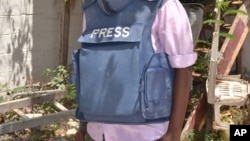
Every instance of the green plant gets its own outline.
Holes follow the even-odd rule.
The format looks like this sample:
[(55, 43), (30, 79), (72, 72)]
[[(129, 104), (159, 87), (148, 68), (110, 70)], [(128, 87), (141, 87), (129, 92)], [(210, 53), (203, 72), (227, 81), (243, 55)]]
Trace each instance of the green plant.
[(43, 115), (52, 114), (50, 113), (55, 113), (57, 110), (54, 105), (48, 102), (43, 103), (38, 105), (33, 105), (32, 109), (34, 110), (31, 112), (37, 113), (41, 113)]
[(196, 63), (193, 68), (194, 71), (196, 72), (200, 72), (205, 74), (209, 73), (205, 70), (208, 70), (208, 63), (209, 63), (207, 58), (203, 57), (199, 57), (196, 62)]
[(3, 102), (6, 96), (8, 96), (13, 97), (15, 94), (20, 93), (26, 92), (28, 93), (22, 96), (26, 96), (30, 93), (28, 92), (29, 90), (24, 86), (22, 86), (10, 89), (11, 88), (9, 88), (7, 83), (3, 83), (5, 84), (0, 84), (0, 93), (2, 93), (5, 95), (0, 96), (0, 102)]
[[(1, 84), (0, 82), (0, 93), (4, 92), (8, 92), (8, 87), (7, 83), (6, 83)], [(0, 96), (0, 103), (4, 101), (4, 96)]]
[[(53, 69), (48, 68), (44, 70), (42, 75), (50, 78), (50, 81), (47, 83), (49, 87), (53, 89), (66, 90), (68, 92), (68, 96), (66, 100), (73, 100), (75, 97), (76, 93), (76, 89), (75, 84), (71, 83), (70, 82), (70, 77), (72, 73), (71, 69), (70, 68), (72, 67), (67, 68), (64, 66), (60, 65)], [(73, 105), (71, 106), (75, 107), (73, 102)], [(64, 98), (63, 100), (65, 100)]]
[(2, 85), (0, 82), (0, 91), (6, 90), (8, 87), (7, 83), (3, 83)]
[[(224, 0), (226, 1), (222, 1), (216, 2), (215, 7), (216, 8), (221, 11), (222, 15), (221, 19), (215, 19), (215, 12), (212, 12), (205, 16), (203, 23), (203, 25), (213, 26), (216, 24), (222, 25), (225, 24), (225, 17), (232, 15), (238, 14), (249, 15), (245, 11), (237, 9), (234, 9), (230, 8), (231, 1), (229, 0)], [(207, 57), (210, 57), (209, 53), (209, 51), (207, 55), (201, 55), (198, 53), (199, 55), (196, 63), (193, 67), (194, 71), (197, 72), (204, 72), (203, 74), (207, 74), (209, 63), (209, 58)], [(200, 46), (201, 44), (202, 46), (202, 48), (211, 48), (211, 42), (213, 41), (201, 40), (195, 40), (196, 44)], [(232, 34), (231, 34), (220, 31), (219, 36), (222, 38), (226, 38), (233, 39), (236, 37)], [(218, 59), (220, 59), (219, 57)], [(206, 76), (208, 75), (204, 75)]]
[(221, 132), (220, 130), (216, 130), (210, 133), (206, 133), (206, 131), (202, 130), (201, 131), (195, 130), (191, 130), (193, 131), (189, 131), (186, 136), (185, 139), (185, 141), (227, 141), (221, 136)]
[(65, 90), (66, 88), (66, 86), (68, 82), (69, 74), (67, 70), (66, 70), (64, 66), (59, 65), (56, 69), (52, 70), (53, 69), (48, 68), (44, 70), (42, 75), (45, 76), (50, 77), (50, 82), (47, 83), (49, 87), (50, 86), (52, 89), (56, 89)]
[(222, 121), (227, 123), (234, 124), (238, 125), (245, 124), (245, 121), (246, 123), (248, 113), (247, 108), (246, 106), (225, 106), (225, 105), (221, 107), (221, 115), (220, 117)]
[[(3, 84), (0, 83), (0, 92), (2, 92), (4, 88), (8, 87), (7, 86), (7, 83)], [(4, 97), (2, 96), (0, 96), (0, 103), (4, 101)]]
[[(248, 15), (248, 13), (242, 10), (236, 9), (230, 9), (230, 7), (231, 1), (229, 0), (224, 0), (226, 1), (222, 1), (216, 2), (215, 7), (221, 11), (222, 12), (222, 16), (220, 20), (218, 20), (214, 19), (215, 13), (210, 13), (205, 21), (202, 22), (205, 24), (211, 25), (210, 26), (214, 24), (218, 24), (220, 25), (225, 24), (225, 22), (224, 18), (227, 16), (239, 14), (246, 15)], [(234, 35), (222, 32), (221, 31), (219, 35), (222, 37), (233, 39), (234, 39)]]

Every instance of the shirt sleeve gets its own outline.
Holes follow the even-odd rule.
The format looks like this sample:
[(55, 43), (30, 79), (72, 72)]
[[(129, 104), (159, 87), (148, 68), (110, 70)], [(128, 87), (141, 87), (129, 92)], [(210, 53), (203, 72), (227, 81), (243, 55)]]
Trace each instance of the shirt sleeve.
[(154, 49), (156, 52), (165, 51), (168, 56), (170, 63), (173, 68), (184, 68), (190, 66), (194, 64), (197, 58), (197, 54), (193, 51), (194, 47), (194, 44), (192, 36), (192, 32), (189, 20), (185, 10), (181, 3), (177, 0), (165, 0), (161, 8), (159, 9), (154, 22), (152, 29), (152, 41)]

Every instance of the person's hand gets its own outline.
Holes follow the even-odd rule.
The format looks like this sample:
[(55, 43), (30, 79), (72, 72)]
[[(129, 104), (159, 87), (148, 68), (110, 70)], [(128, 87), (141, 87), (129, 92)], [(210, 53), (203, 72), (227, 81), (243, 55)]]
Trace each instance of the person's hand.
[(80, 121), (80, 124), (78, 130), (75, 135), (75, 137), (74, 135), (75, 141), (83, 141), (87, 140), (85, 139), (87, 132), (87, 122), (84, 122)]
[(81, 132), (83, 131), (78, 130), (75, 135), (75, 141), (85, 141), (85, 138), (86, 132)]
[(174, 134), (168, 133), (167, 133), (159, 139), (156, 141), (180, 141), (180, 135), (178, 134), (172, 133)]
[(174, 138), (167, 136), (163, 136), (163, 137), (157, 140), (158, 141), (179, 141), (179, 138)]

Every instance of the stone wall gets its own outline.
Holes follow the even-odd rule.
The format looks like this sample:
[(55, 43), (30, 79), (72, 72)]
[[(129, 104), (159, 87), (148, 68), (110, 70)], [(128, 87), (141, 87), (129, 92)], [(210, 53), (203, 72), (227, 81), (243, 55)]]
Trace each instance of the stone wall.
[[(60, 38), (61, 28), (60, 30), (63, 5), (64, 0), (0, 0), (0, 85), (7, 83), (9, 87), (21, 86), (32, 83), (46, 81), (41, 76), (43, 70), (47, 68), (54, 68), (59, 65)], [(71, 14), (69, 42), (69, 52), (68, 63), (71, 63), (71, 54), (73, 49), (80, 47), (77, 39), (81, 33), (82, 21), (82, 17), (81, 0), (74, 0), (75, 2), (71, 10)]]

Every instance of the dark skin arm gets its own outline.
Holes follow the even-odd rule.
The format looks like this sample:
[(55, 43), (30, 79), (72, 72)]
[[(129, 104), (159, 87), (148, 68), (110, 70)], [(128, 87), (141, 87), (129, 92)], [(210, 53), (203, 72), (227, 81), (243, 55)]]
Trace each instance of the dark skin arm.
[(85, 141), (85, 137), (87, 132), (87, 122), (80, 122), (80, 126), (78, 130), (75, 135), (75, 141)]
[(160, 139), (157, 141), (179, 141), (180, 139), (181, 134), (183, 125), (185, 118), (186, 111), (188, 103), (189, 94), (191, 83), (191, 67), (189, 67), (187, 68), (175, 69), (174, 89), (173, 90), (173, 100), (172, 111), (169, 124), (168, 130), (166, 134)]

